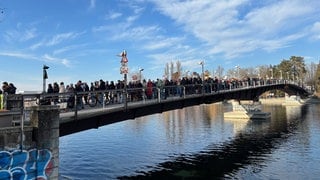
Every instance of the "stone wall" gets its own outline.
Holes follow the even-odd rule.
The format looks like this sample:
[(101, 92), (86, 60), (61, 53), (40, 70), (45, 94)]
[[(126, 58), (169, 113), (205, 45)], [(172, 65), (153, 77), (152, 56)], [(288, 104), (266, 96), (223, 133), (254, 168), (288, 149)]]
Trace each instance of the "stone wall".
[(23, 127), (23, 132), (21, 126), (2, 128), (0, 128), (0, 179), (58, 179), (59, 151), (59, 108), (55, 106), (39, 106), (31, 108), (30, 120), (32, 126), (27, 126)]

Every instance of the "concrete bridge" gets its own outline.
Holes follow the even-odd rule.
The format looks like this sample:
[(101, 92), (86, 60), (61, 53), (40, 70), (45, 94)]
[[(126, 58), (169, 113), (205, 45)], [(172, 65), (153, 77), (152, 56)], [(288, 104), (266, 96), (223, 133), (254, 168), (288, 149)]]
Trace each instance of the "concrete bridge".
[[(198, 85), (190, 87), (177, 86), (158, 88), (154, 89), (154, 98), (148, 99), (139, 95), (144, 94), (144, 89), (132, 89), (95, 92), (88, 92), (102, 95), (103, 103), (100, 107), (91, 107), (87, 105), (82, 109), (82, 100), (89, 93), (39, 94), (23, 94), (8, 96), (4, 98), (7, 103), (5, 107), (10, 110), (0, 112), (0, 154), (0, 179), (35, 179), (39, 178), (48, 179), (58, 179), (59, 173), (59, 137), (89, 129), (98, 127), (117, 122), (157, 113), (206, 103), (207, 104), (233, 99), (238, 100), (258, 100), (259, 96), (265, 92), (272, 90), (280, 90), (285, 92), (289, 95), (297, 95), (304, 98), (309, 95), (306, 90), (294, 84), (280, 83), (275, 84), (243, 86), (235, 88), (223, 89), (216, 89), (209, 86)], [(73, 109), (63, 107), (67, 103), (50, 104), (58, 99), (62, 99), (68, 97), (73, 97), (75, 100)], [(107, 101), (106, 94), (112, 98), (117, 97), (119, 103), (105, 104)], [(80, 103), (76, 99), (81, 99)]]

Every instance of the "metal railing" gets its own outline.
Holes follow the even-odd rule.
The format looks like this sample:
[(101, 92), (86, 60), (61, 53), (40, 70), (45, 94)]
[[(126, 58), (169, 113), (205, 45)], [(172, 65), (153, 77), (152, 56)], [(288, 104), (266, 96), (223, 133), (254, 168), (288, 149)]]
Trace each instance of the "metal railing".
[(165, 86), (165, 85), (150, 87), (103, 90), (96, 91), (78, 92), (55, 93), (21, 94), (9, 95), (5, 94), (3, 97), (4, 103), (4, 108), (5, 108), (11, 111), (21, 111), (21, 125), (27, 120), (28, 107), (32, 106), (47, 105), (55, 105), (60, 106), (61, 113), (72, 112), (74, 113), (74, 119), (77, 120), (78, 112), (83, 110), (113, 107), (123, 108), (126, 111), (128, 107), (129, 109), (131, 104), (160, 103), (164, 101), (176, 100), (176, 98), (181, 98), (201, 96), (229, 91), (233, 91), (245, 88), (267, 86), (277, 84), (292, 84), (292, 82), (282, 80), (258, 81), (222, 81), (218, 83), (211, 83), (195, 84), (181, 85)]

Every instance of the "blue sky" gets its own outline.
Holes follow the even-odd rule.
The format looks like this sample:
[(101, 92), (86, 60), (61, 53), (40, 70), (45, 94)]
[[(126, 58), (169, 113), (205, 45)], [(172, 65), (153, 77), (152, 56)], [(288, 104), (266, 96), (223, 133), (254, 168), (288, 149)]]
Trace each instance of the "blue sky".
[(187, 0), (183, 1), (175, 0), (0, 0), (0, 61), (1, 65), (0, 74), (0, 80), (14, 83), (19, 90), (42, 90), (42, 68), (44, 64), (50, 67), (48, 71), (48, 83), (59, 82), (63, 81), (67, 84), (81, 80), (89, 83), (96, 80), (116, 80), (124, 78), (120, 73), (120, 58), (116, 56), (125, 49), (127, 53), (130, 76), (143, 68), (143, 77), (147, 79), (163, 78), (165, 63), (181, 61), (183, 71), (201, 72), (199, 61), (204, 60), (204, 70), (214, 71), (220, 64), (226, 71), (236, 66), (245, 67), (253, 67), (261, 65), (278, 64), (284, 59), (289, 59), (292, 55), (304, 57), (306, 62), (319, 62), (320, 32), (320, 0)]

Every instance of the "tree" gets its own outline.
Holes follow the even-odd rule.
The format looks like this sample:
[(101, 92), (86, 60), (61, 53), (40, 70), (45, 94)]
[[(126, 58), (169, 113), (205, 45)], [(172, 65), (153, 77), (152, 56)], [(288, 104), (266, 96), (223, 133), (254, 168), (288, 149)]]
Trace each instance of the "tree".
[(304, 80), (305, 78), (306, 70), (306, 66), (304, 60), (304, 58), (299, 56), (291, 56), (289, 60), (283, 59), (281, 62), (276, 68), (278, 73), (282, 72), (284, 79), (293, 80), (299, 80), (297, 79)]
[(299, 56), (291, 56), (290, 61), (292, 65), (293, 80), (304, 80), (306, 72), (306, 64), (305, 66), (304, 58)]
[(310, 86), (315, 87), (317, 78), (316, 77), (317, 68), (317, 64), (313, 62), (310, 63), (310, 64), (306, 66), (306, 70), (307, 70), (306, 74), (305, 79), (306, 84)]
[(316, 87), (315, 87), (317, 92), (319, 92), (320, 88), (320, 62), (317, 66), (317, 68), (315, 76), (316, 83)]
[(223, 75), (224, 68), (219, 65), (216, 70), (215, 76), (216, 74), (220, 80), (221, 79)]

